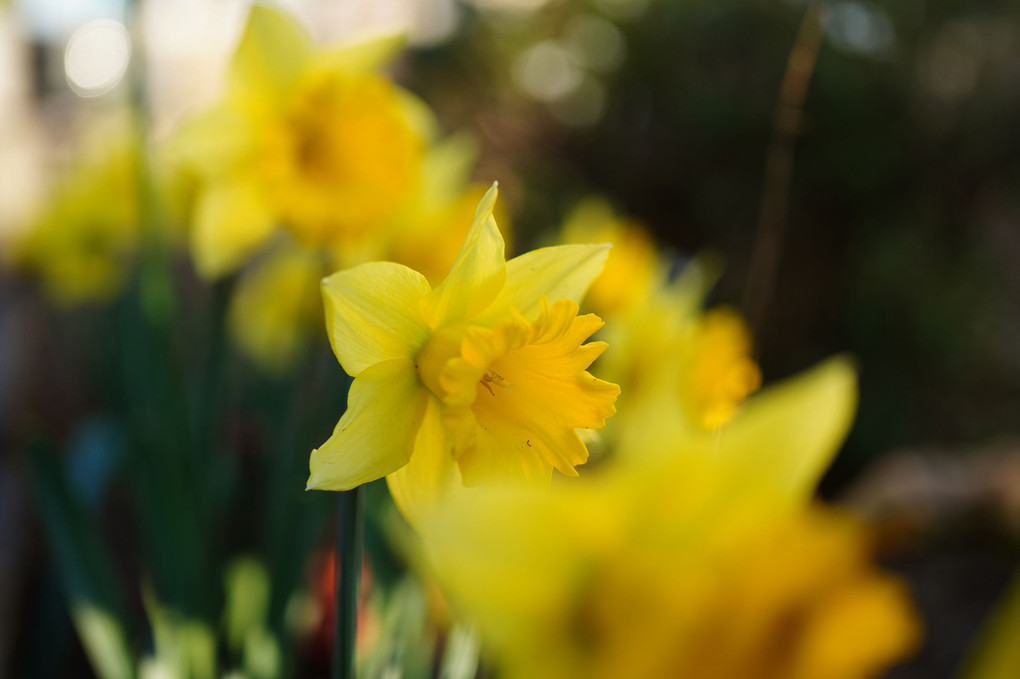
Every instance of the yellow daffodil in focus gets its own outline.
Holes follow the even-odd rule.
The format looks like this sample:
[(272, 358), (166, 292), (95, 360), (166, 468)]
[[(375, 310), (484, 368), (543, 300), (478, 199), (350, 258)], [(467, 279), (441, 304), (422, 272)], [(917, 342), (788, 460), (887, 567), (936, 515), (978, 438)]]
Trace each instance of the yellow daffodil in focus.
[(395, 263), (368, 263), (334, 274), (323, 281), (327, 329), (333, 349), (344, 369), (354, 377), (347, 409), (330, 439), (311, 454), (309, 488), (343, 490), (385, 476), (404, 514), (415, 514), (450, 482), (472, 486), (501, 481), (548, 482), (553, 468), (572, 477), (588, 455), (576, 429), (601, 427), (612, 413), (619, 388), (592, 376), (585, 370), (607, 346), (602, 342), (582, 343), (603, 324), (595, 315), (578, 315), (578, 302), (603, 265), (608, 245), (577, 245), (538, 249), (506, 262), (503, 239), (491, 214), (498, 194), (494, 185), (479, 203), (473, 223), (448, 277), (434, 289), (420, 273)]
[[(850, 516), (809, 504), (802, 495), (806, 482), (796, 469), (799, 457), (816, 458), (846, 432), (846, 421), (796, 427), (775, 425), (769, 438), (742, 439), (735, 455), (686, 454), (662, 438), (640, 466), (607, 463), (575, 482), (541, 493), (522, 488), (449, 499), (420, 523), (434, 573), (446, 589), (452, 608), (480, 631), (483, 652), (506, 679), (696, 677), (700, 679), (868, 679), (908, 654), (916, 645), (920, 627), (902, 584), (872, 567), (867, 529)], [(801, 410), (801, 421), (812, 418), (812, 407)], [(757, 459), (769, 464), (744, 464)]]
[(416, 191), (432, 121), (424, 105), (374, 71), (399, 45), (395, 40), (382, 40), (336, 50), (315, 50), (301, 27), (283, 13), (258, 5), (254, 6), (231, 66), (227, 93), (222, 103), (182, 127), (168, 145), (168, 155), (199, 178), (191, 246), (198, 271), (211, 278), (234, 270), (246, 256), (266, 242), (276, 226), (285, 226), (305, 245), (363, 251), (384, 223)]

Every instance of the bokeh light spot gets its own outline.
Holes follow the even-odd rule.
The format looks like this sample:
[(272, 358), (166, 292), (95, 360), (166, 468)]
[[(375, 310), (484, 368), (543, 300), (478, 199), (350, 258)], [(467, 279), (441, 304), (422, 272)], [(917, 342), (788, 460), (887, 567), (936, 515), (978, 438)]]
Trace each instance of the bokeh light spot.
[(828, 36), (833, 46), (846, 53), (879, 57), (887, 55), (893, 47), (895, 35), (892, 22), (884, 9), (872, 3), (853, 1), (835, 3), (831, 9), (831, 17), (828, 30)]
[(532, 46), (520, 55), (515, 64), (514, 75), (519, 86), (528, 94), (538, 100), (549, 102), (558, 100), (574, 91), (582, 82), (583, 74), (573, 62), (570, 53), (555, 41), (544, 41)]
[(68, 84), (80, 97), (95, 97), (110, 91), (120, 82), (126, 72), (131, 52), (130, 36), (124, 25), (114, 20), (104, 19), (89, 22), (78, 28), (69, 39), (64, 56), (64, 66)]

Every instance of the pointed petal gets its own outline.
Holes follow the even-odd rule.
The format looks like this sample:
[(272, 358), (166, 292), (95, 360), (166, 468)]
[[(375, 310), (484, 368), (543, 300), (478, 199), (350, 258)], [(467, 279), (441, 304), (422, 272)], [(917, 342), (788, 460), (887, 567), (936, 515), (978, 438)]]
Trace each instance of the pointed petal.
[(588, 288), (602, 270), (610, 248), (608, 244), (569, 245), (541, 248), (512, 259), (507, 264), (506, 282), (500, 294), (483, 315), (483, 319), (496, 321), (512, 307), (528, 319), (534, 319), (540, 311), (540, 298), (544, 295), (551, 302), (564, 299), (580, 302)]
[(372, 366), (361, 373), (352, 383), (347, 410), (338, 423), (331, 438), (311, 453), (308, 489), (347, 490), (393, 472), (408, 462), (424, 414), (428, 393), (418, 380), (412, 359), (406, 358), (389, 360)]
[(474, 220), (448, 277), (423, 300), (422, 309), (427, 319), (433, 327), (461, 322), (475, 316), (487, 307), (497, 295), (503, 286), (506, 275), (506, 265), (504, 253), (504, 241), (491, 214), (499, 191), (495, 183), (480, 201)]
[(389, 262), (373, 262), (333, 274), (323, 280), (321, 286), (325, 307), (327, 333), (336, 356), (347, 373), (356, 377), (372, 364), (395, 358), (413, 358), (428, 338), (430, 329), (421, 316), (419, 306), (423, 297), (429, 293), (429, 286), (424, 276), (404, 266)]
[(414, 450), (408, 463), (387, 476), (387, 483), (392, 496), (399, 509), (412, 525), (419, 526), (423, 518), (438, 507), (440, 500), (461, 488), (459, 474), (452, 457), (441, 417), (441, 405), (438, 399), (429, 397), (423, 420), (414, 443)]
[(305, 67), (312, 52), (310, 40), (306, 32), (295, 19), (283, 12), (257, 3), (251, 9), (246, 26), (231, 65), (230, 86), (233, 92), (239, 94), (280, 94), (291, 86)]
[(191, 251), (198, 273), (205, 278), (215, 278), (230, 272), (241, 264), (244, 259), (265, 242), (272, 232), (275, 224), (274, 215), (258, 185), (249, 180), (237, 179), (209, 185), (197, 201), (195, 219), (191, 236)]
[(757, 478), (757, 484), (770, 486), (795, 500), (807, 500), (814, 491), (819, 479), (844, 440), (853, 419), (857, 400), (856, 372), (851, 361), (845, 357), (836, 357), (801, 375), (769, 388), (748, 400), (744, 409), (733, 421), (718, 432), (717, 455), (728, 464), (736, 464)]

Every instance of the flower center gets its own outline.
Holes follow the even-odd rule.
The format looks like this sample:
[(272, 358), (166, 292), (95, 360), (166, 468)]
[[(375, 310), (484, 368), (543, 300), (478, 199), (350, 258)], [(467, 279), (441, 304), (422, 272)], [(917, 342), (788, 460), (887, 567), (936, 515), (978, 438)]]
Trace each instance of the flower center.
[(419, 170), (424, 151), (424, 143), (410, 126), (397, 90), (383, 79), (374, 76), (358, 77), (318, 74), (301, 83), (277, 130), (268, 136), (267, 169), (270, 193), (277, 203), (286, 223), (299, 237), (316, 244), (335, 242), (339, 238), (360, 236), (376, 227), (417, 188)]
[(508, 394), (512, 393), (513, 387), (513, 383), (509, 382), (501, 375), (495, 372), (490, 369), (484, 374), (478, 384), (485, 388), (493, 397), (495, 394), (491, 385), (494, 384), (501, 388)]
[(604, 342), (582, 344), (603, 322), (593, 315), (577, 316), (577, 304), (565, 300), (543, 306), (539, 317), (533, 323), (516, 314), (497, 323), (494, 328), (470, 327), (460, 330), (438, 331), (416, 359), (422, 382), (443, 401), (443, 421), (464, 481), (468, 485), (478, 485), (493, 477), (547, 482), (554, 468), (567, 475), (576, 476), (575, 466), (587, 461), (587, 449), (575, 430), (604, 427), (605, 418), (614, 413), (618, 387), (593, 377), (585, 370), (605, 348)]

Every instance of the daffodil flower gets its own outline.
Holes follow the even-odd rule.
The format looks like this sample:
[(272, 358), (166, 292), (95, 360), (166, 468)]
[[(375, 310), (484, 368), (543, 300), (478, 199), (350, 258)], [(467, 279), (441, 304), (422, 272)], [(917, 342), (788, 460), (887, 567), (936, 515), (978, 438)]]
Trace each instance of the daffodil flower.
[(588, 452), (576, 429), (600, 428), (614, 411), (619, 387), (591, 376), (585, 369), (607, 348), (605, 342), (582, 343), (603, 324), (595, 315), (578, 315), (578, 301), (603, 266), (608, 245), (576, 245), (538, 249), (506, 262), (503, 239), (491, 214), (498, 194), (495, 185), (483, 196), (463, 245), (447, 278), (434, 289), (420, 273), (395, 263), (369, 263), (331, 275), (322, 282), (328, 334), (338, 361), (353, 378), (348, 407), (329, 440), (311, 453), (309, 489), (346, 490), (385, 475), (402, 510), (426, 501), (458, 475), (465, 486), (476, 486), (499, 480), (548, 482), (553, 469), (572, 477)]
[(197, 186), (190, 248), (198, 272), (211, 279), (230, 272), (270, 239), (278, 225), (287, 228), (301, 243), (316, 247), (364, 250), (394, 212), (418, 192), (425, 153), (436, 123), (425, 105), (375, 71), (401, 46), (397, 39), (381, 39), (340, 49), (315, 49), (305, 31), (285, 13), (255, 4), (231, 64), (226, 94), (220, 103), (182, 125), (165, 148), (170, 161), (195, 177)]
[(130, 275), (142, 234), (139, 226), (138, 175), (140, 151), (131, 131), (101, 129), (92, 132), (80, 150), (75, 164), (47, 198), (45, 204), (23, 233), (0, 245), (10, 256), (15, 267), (32, 272), (38, 276), (49, 299), (61, 306), (92, 302), (108, 301), (120, 292)]

